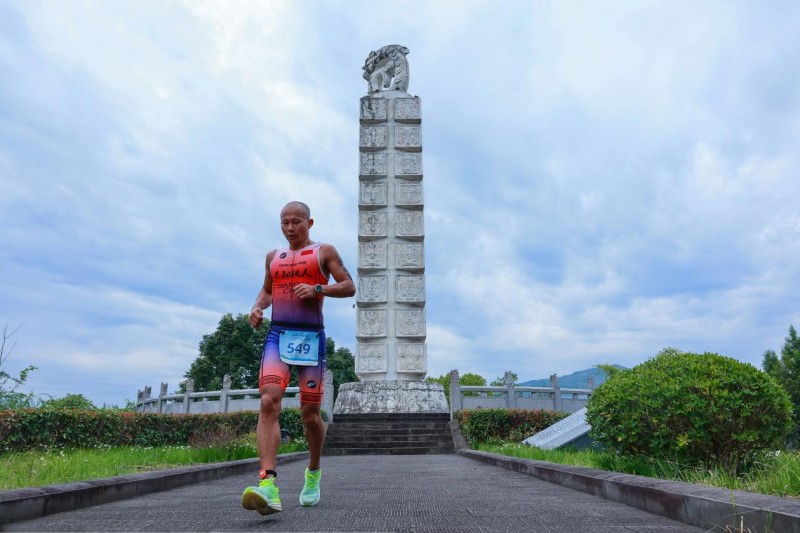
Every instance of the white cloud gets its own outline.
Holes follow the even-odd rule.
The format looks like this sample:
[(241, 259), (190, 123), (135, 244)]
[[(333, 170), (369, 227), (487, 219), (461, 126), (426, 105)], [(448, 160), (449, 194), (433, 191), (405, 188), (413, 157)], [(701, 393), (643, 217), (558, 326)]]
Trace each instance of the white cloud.
[[(357, 100), (366, 93), (360, 67), (369, 51), (394, 42), (410, 47), (411, 93), (422, 97), (425, 175), (428, 344), (431, 374), (478, 372), (490, 380), (510, 369), (525, 379), (568, 373), (602, 361), (633, 365), (668, 345), (696, 351), (714, 350), (757, 363), (765, 348), (779, 348), (789, 324), (797, 324), (800, 239), (798, 135), (797, 58), (796, 8), (694, 3), (595, 6), (582, 2), (480, 2), (344, 3), (195, 1), (180, 3), (13, 3), (0, 7), (0, 67), (8, 74), (0, 88), (0, 219), (5, 245), (0, 255), (0, 313), (24, 323), (14, 364), (38, 364), (32, 384), (50, 394), (90, 390), (98, 402), (119, 403), (143, 385), (168, 381), (174, 387), (223, 313), (247, 311), (262, 281), (264, 253), (282, 242), (276, 214), (284, 202), (299, 198), (310, 203), (316, 223), (311, 236), (337, 245), (352, 273), (356, 270)], [(326, 303), (329, 334), (339, 345), (355, 349), (353, 300)]]

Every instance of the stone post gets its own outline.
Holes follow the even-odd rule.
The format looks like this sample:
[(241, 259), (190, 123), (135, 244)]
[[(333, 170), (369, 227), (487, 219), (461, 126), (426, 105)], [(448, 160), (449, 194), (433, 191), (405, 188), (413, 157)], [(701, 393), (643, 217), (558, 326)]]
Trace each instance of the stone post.
[(560, 388), (558, 382), (557, 373), (550, 376), (551, 387), (553, 390), (553, 402), (555, 411), (563, 411), (562, 402)]
[(442, 385), (424, 382), (427, 370), (424, 257), (424, 212), (421, 128), (421, 99), (407, 93), (409, 72), (406, 57), (408, 49), (398, 45), (390, 45), (370, 53), (363, 68), (368, 85), (368, 95), (360, 99), (359, 172), (358, 264), (355, 372), (363, 382), (341, 384), (335, 408), (337, 414), (376, 413), (447, 413), (447, 404)]
[(225, 374), (223, 378), (223, 385), (219, 401), (219, 406), (220, 412), (224, 413), (228, 413), (229, 401), (229, 393), (231, 386), (231, 378), (229, 374)]
[(186, 414), (190, 413), (191, 403), (190, 395), (193, 391), (193, 379), (190, 378), (186, 380), (185, 388), (184, 401), (183, 409)]
[(507, 391), (507, 408), (512, 409), (516, 409), (517, 405), (517, 401), (514, 380), (512, 371), (506, 371), (504, 375), (504, 381)]
[(334, 401), (334, 392), (333, 373), (329, 370), (326, 369), (324, 373), (323, 382), (323, 402), (322, 407), (327, 413), (329, 423), (333, 423)]
[(159, 414), (163, 413), (165, 402), (164, 398), (167, 394), (168, 383), (162, 382), (160, 386), (159, 399), (158, 401), (157, 412)]
[(463, 403), (461, 390), (459, 380), (459, 371), (455, 369), (450, 372), (450, 408), (451, 420), (453, 417), (453, 413), (458, 410), (461, 410)]
[(152, 390), (150, 386), (145, 386), (145, 387), (142, 394), (142, 412), (148, 412), (149, 409), (146, 402), (148, 400), (151, 398), (151, 390)]

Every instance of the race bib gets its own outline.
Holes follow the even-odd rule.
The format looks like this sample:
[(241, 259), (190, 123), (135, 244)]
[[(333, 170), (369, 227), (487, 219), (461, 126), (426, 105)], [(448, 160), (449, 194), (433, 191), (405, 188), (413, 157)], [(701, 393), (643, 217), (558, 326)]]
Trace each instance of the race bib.
[(284, 330), (280, 332), (279, 345), (280, 360), (290, 365), (309, 366), (314, 366), (318, 365), (319, 347), (319, 331)]

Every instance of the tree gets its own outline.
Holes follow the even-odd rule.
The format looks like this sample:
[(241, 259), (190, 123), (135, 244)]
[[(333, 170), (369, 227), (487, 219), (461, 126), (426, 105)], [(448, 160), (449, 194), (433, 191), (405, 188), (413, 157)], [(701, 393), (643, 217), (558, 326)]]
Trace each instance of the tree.
[(33, 407), (35, 401), (35, 397), (33, 393), (25, 393), (19, 392), (19, 388), (25, 385), (30, 372), (36, 370), (36, 366), (30, 365), (19, 372), (18, 377), (11, 376), (5, 369), (7, 361), (17, 344), (9, 342), (11, 338), (19, 329), (22, 324), (10, 330), (9, 325), (10, 321), (8, 319), (4, 326), (2, 336), (2, 341), (0, 341), (0, 409), (16, 409)]
[[(490, 386), (504, 386), (506, 385), (504, 376), (500, 376), (502, 377), (498, 377), (490, 383)], [(511, 374), (513, 383), (517, 383), (519, 380), (518, 376), (516, 373), (512, 372)]]
[(606, 379), (610, 379), (617, 375), (626, 369), (620, 367), (616, 365), (604, 363), (593, 365), (600, 370), (606, 375)]
[(68, 394), (61, 398), (52, 398), (42, 403), (42, 408), (65, 409), (90, 410), (98, 409), (93, 402), (85, 397), (81, 394)]
[[(231, 389), (258, 388), (260, 364), (269, 323), (266, 319), (260, 328), (255, 329), (250, 325), (249, 315), (239, 314), (235, 318), (229, 312), (221, 318), (215, 332), (209, 335), (204, 335), (199, 345), (199, 355), (184, 376), (194, 380), (194, 391), (204, 391), (221, 390), (223, 379), (226, 374), (231, 377)], [(185, 385), (181, 385), (181, 389), (185, 390)]]
[[(467, 373), (459, 376), (459, 385), (476, 386), (486, 386), (486, 379), (479, 375), (474, 373)], [(426, 378), (426, 381), (432, 383), (440, 383), (444, 388), (445, 396), (449, 404), (450, 396), (450, 373), (441, 375), (437, 378), (430, 377)], [(462, 394), (473, 396), (478, 394), (475, 392), (465, 392)]]
[(737, 475), (742, 467), (751, 467), (763, 451), (772, 451), (782, 447), (790, 427), (791, 405), (788, 395), (772, 378), (752, 365), (713, 353), (698, 354), (667, 348), (646, 362), (619, 373), (599, 386), (587, 404), (586, 420), (591, 426), (591, 437), (610, 450), (625, 455), (646, 457), (691, 466), (720, 466), (733, 476)]
[[(231, 389), (257, 388), (262, 354), (269, 327), (269, 321), (265, 319), (263, 325), (257, 329), (252, 328), (249, 321), (249, 315), (239, 314), (235, 318), (229, 313), (221, 318), (215, 333), (204, 335), (199, 345), (199, 355), (184, 376), (193, 379), (195, 391), (206, 391), (221, 390), (225, 374), (231, 375)], [(326, 348), (326, 359), (327, 367), (333, 374), (335, 399), (340, 383), (359, 381), (355, 371), (355, 362), (352, 353), (346, 348), (337, 348), (333, 339), (327, 337)], [(288, 386), (298, 386), (298, 379), (296, 368), (292, 367)], [(181, 391), (185, 391), (185, 384), (181, 384)]]
[(765, 372), (771, 376), (785, 389), (789, 396), (793, 407), (793, 420), (794, 426), (788, 440), (790, 447), (797, 448), (800, 443), (800, 340), (794, 327), (790, 324), (789, 333), (786, 339), (779, 358), (773, 350), (768, 350), (764, 353), (762, 366)]
[(334, 386), (334, 401), (338, 396), (339, 387), (342, 383), (357, 382), (359, 380), (355, 372), (355, 360), (353, 355), (350, 350), (344, 347), (336, 349), (334, 339), (327, 338), (326, 351), (326, 362), (327, 368), (332, 373)]

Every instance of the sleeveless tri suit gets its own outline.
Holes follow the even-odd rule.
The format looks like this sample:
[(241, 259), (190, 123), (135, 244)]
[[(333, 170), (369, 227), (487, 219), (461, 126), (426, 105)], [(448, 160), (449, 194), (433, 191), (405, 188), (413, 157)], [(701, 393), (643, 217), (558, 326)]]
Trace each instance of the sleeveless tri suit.
[(323, 377), (325, 368), (326, 342), (322, 310), (324, 297), (321, 293), (310, 299), (300, 299), (294, 295), (294, 288), (297, 284), (328, 285), (328, 279), (323, 273), (320, 261), (320, 251), (321, 243), (316, 243), (299, 250), (293, 251), (287, 248), (277, 250), (269, 266), (272, 283), (272, 308), (271, 321), (262, 358), (259, 377), (259, 389), (272, 383), (286, 389), (290, 378), (290, 365), (280, 359), (281, 336), (287, 333), (309, 331), (318, 333), (318, 346), (313, 346), (318, 352), (318, 363), (314, 366), (295, 366), (298, 372), (301, 403), (322, 403)]

